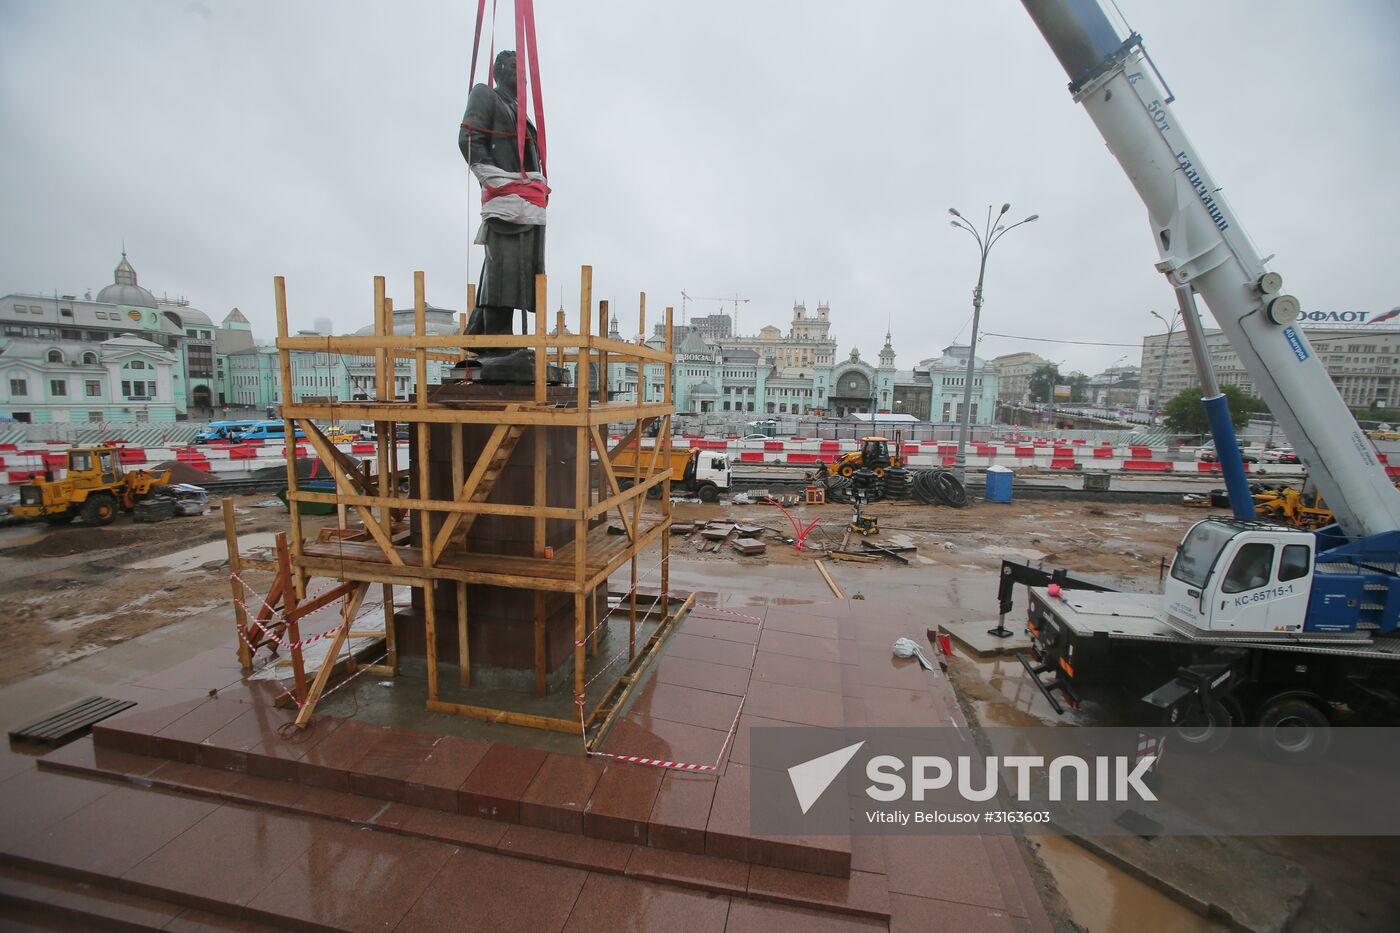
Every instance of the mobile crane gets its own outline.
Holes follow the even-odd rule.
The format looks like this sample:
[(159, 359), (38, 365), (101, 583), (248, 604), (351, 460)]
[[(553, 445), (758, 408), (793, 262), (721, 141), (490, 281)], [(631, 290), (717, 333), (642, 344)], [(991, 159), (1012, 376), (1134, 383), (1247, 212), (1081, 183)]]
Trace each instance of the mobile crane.
[[(1119, 593), (1061, 571), (1050, 573), (1014, 561), (1003, 562), (999, 602), (1004, 618), (1018, 582), (1029, 586), (1029, 632), (1036, 664), (1021, 660), (1057, 713), (1102, 690), (1120, 690), (1143, 700), (1153, 725), (1176, 726), (1188, 742), (1220, 743), (1232, 724), (1256, 725), (1265, 754), (1295, 760), (1318, 755), (1327, 747), (1329, 723), (1351, 721), (1395, 722), (1400, 710), (1400, 495), (1303, 334), (1294, 324), (1302, 307), (1260, 256), (1171, 109), (1173, 99), (1135, 32), (1123, 39), (1096, 0), (1021, 0), (1069, 77), (1072, 97), (1084, 107), (1145, 204), (1160, 259), (1156, 266), (1174, 290), (1192, 347), (1234, 517), (1197, 522), (1180, 543), (1161, 595)], [(1195, 301), (1202, 296), (1334, 513), (1336, 524), (1314, 531), (1258, 522), (1225, 401), (1214, 380)]]

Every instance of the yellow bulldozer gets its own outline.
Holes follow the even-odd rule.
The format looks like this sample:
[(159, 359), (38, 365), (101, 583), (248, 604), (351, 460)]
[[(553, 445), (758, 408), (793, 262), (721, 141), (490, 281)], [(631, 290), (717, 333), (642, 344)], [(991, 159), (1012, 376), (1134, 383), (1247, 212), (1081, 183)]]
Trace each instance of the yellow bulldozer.
[[(845, 454), (827, 465), (827, 474), (851, 477), (858, 469), (872, 469), (878, 477), (883, 477), (885, 470), (903, 467), (903, 460), (900, 454), (902, 447), (902, 435), (897, 432), (893, 441), (883, 437), (866, 437), (861, 439), (861, 446), (859, 450)], [(893, 454), (890, 449), (892, 442), (894, 446)]]
[(109, 446), (71, 448), (67, 453), (66, 476), (63, 480), (37, 479), (20, 486), (20, 502), (10, 510), (18, 518), (41, 519), (51, 524), (64, 524), (80, 516), (87, 525), (107, 525), (116, 518), (118, 510), (131, 511), (138, 502), (148, 497), (154, 487), (168, 485), (170, 478), (170, 471), (124, 470), (117, 448)]
[(1257, 513), (1263, 518), (1280, 523), (1308, 529), (1317, 529), (1333, 523), (1333, 513), (1326, 506), (1319, 492), (1305, 482), (1302, 489), (1292, 486), (1265, 487), (1256, 491), (1253, 496)]

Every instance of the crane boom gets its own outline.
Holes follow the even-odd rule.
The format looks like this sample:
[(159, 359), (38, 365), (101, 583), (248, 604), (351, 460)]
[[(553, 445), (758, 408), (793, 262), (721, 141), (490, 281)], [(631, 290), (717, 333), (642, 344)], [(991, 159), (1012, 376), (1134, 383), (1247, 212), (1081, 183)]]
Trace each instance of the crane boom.
[(1083, 105), (1144, 203), (1161, 260), (1157, 265), (1175, 289), (1188, 288), (1202, 296), (1254, 382), (1259, 394), (1278, 419), (1346, 536), (1361, 537), (1400, 529), (1400, 495), (1296, 322), (1301, 307), (1294, 297), (1280, 293), (1282, 278), (1268, 269), (1169, 106), (1173, 100), (1135, 33), (1123, 40), (1096, 0), (1021, 0), (1068, 75), (1072, 96)]

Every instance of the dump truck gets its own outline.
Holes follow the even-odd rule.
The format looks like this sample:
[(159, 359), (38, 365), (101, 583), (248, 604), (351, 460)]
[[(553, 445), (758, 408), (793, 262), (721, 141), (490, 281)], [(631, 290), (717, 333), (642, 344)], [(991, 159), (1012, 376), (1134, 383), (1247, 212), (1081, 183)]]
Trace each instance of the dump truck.
[[(728, 492), (732, 484), (731, 470), (726, 452), (686, 448), (672, 448), (670, 452), (671, 491), (694, 496), (705, 502), (716, 502), (721, 492)], [(639, 448), (634, 445), (618, 450), (611, 455), (611, 462), (623, 489), (634, 485), (639, 462), (641, 475), (645, 475), (653, 461), (653, 448)], [(647, 491), (650, 498), (660, 498), (662, 486), (658, 484)], [(655, 462), (660, 466), (665, 463), (666, 451), (655, 452)]]
[(150, 496), (152, 488), (169, 484), (170, 471), (123, 470), (117, 448), (109, 446), (71, 448), (67, 453), (66, 474), (63, 480), (37, 479), (20, 486), (20, 502), (10, 511), (18, 518), (41, 519), (51, 524), (64, 524), (80, 516), (88, 525), (106, 525), (115, 520), (118, 510), (131, 511), (137, 503)]

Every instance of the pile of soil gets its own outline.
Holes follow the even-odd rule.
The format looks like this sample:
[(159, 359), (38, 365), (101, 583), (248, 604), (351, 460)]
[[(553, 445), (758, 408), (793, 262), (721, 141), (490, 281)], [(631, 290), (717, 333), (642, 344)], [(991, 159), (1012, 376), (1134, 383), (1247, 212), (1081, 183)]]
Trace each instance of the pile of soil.
[(203, 485), (217, 481), (218, 477), (214, 473), (201, 470), (186, 463), (178, 461), (166, 461), (148, 469), (157, 473), (166, 470), (170, 471), (170, 484), (184, 484)]

